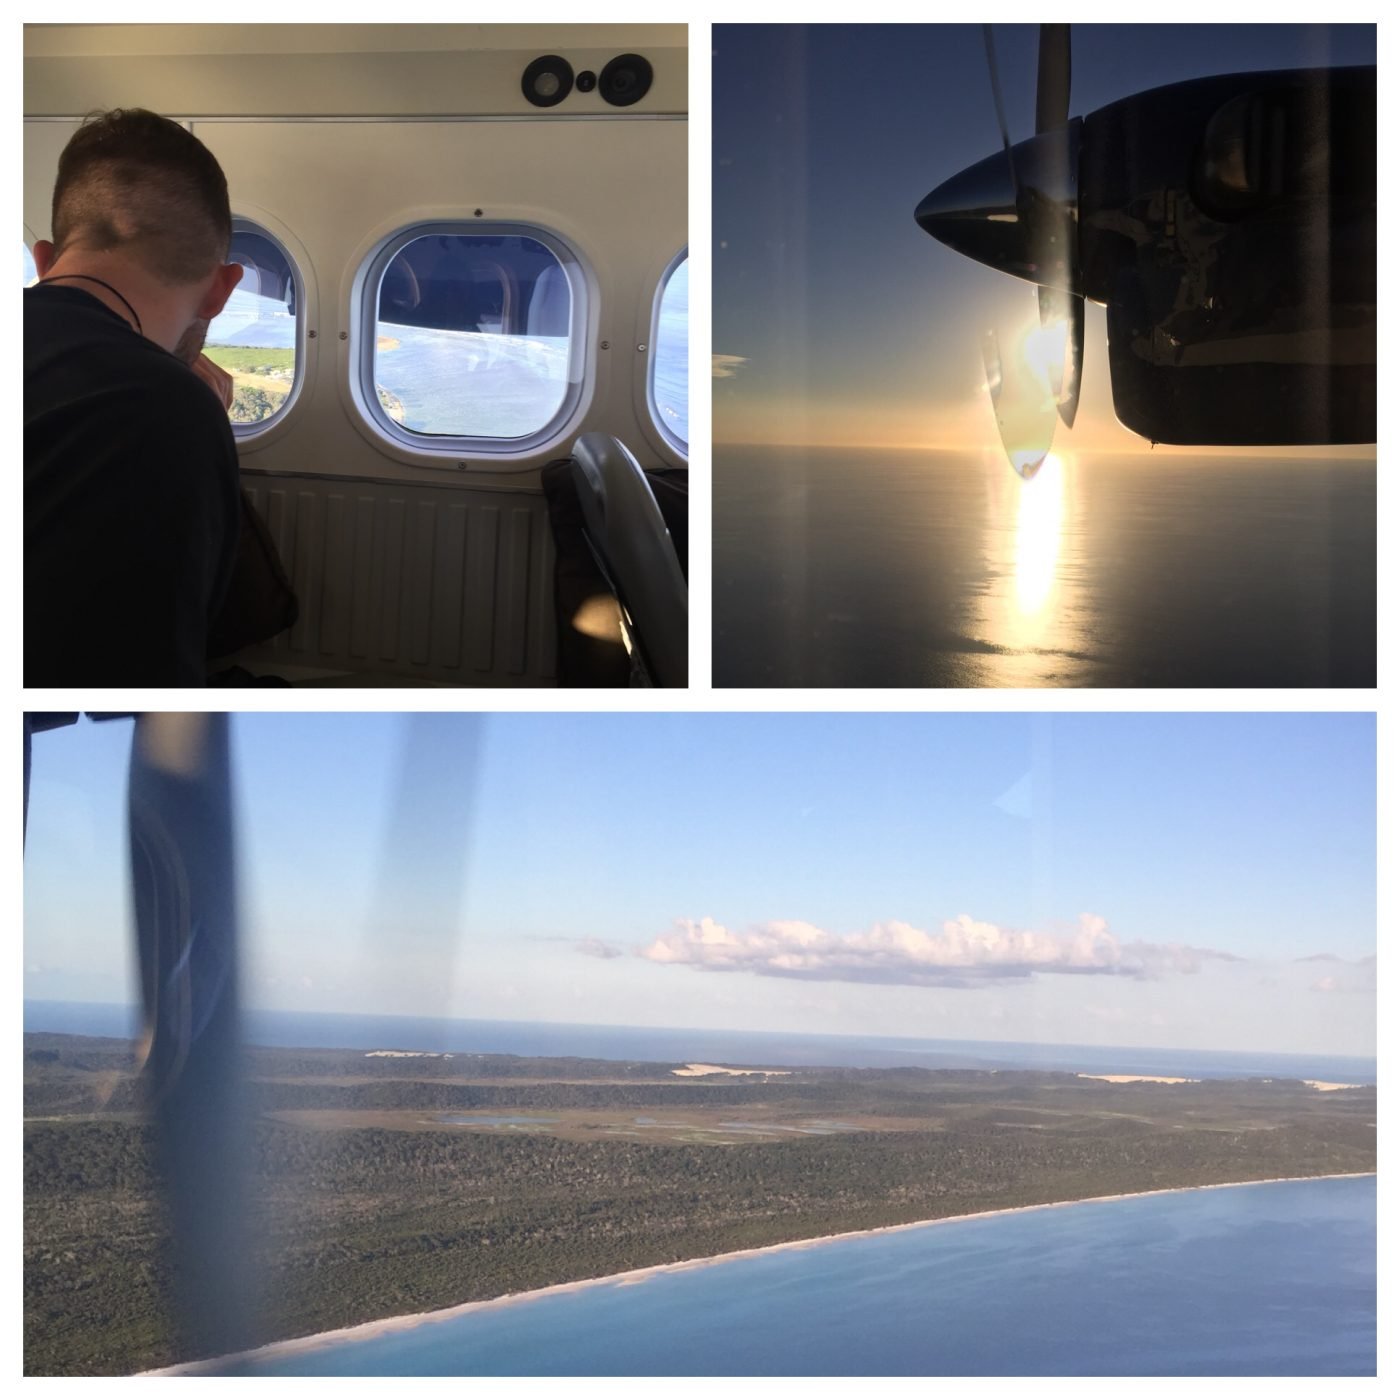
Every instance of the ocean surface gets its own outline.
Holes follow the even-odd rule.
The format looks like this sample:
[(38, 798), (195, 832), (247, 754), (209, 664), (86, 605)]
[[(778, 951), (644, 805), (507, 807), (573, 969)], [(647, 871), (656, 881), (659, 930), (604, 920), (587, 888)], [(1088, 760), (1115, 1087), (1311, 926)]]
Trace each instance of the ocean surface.
[[(250, 1010), (245, 1015), (245, 1033), (252, 1042), (269, 1046), (442, 1051), (677, 1063), (696, 1062), (755, 1066), (892, 1067), (1030, 1069), (1211, 1078), (1278, 1077), (1368, 1084), (1376, 1082), (1376, 1059), (1363, 1057), (947, 1040), (636, 1027)], [(25, 1001), (24, 1030), (134, 1038), (138, 1025), (134, 1007), (94, 1003)]]
[(713, 674), (719, 686), (1157, 686), (1368, 687), (1376, 684), (1376, 479), (1374, 462), (1140, 456), (1122, 459), (1052, 454), (1034, 480), (1024, 484), (998, 453), (715, 447), (713, 493)]
[(1371, 1375), (1376, 1367), (1376, 1198), (1374, 1177), (1268, 1184), (1138, 1197), (959, 1221), (738, 1258), (699, 1268), (558, 1293), (255, 1364), (258, 1375)]

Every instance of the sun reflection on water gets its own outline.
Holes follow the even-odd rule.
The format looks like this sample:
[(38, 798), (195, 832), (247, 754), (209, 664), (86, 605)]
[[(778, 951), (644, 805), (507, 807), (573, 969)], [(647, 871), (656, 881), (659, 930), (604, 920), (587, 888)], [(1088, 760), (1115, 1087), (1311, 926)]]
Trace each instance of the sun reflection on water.
[(990, 649), (977, 663), (979, 685), (1011, 685), (1080, 684), (1081, 664), (1072, 654), (1082, 649), (1083, 639), (1078, 633), (1082, 620), (1081, 566), (1076, 547), (1078, 508), (1075, 462), (1069, 454), (1050, 453), (1034, 478), (1025, 481), (1006, 471), (1004, 457), (996, 464), (986, 461), (985, 583), (975, 596), (967, 623), (972, 638)]
[(1016, 611), (1022, 619), (1035, 620), (1046, 612), (1054, 593), (1063, 532), (1065, 497), (1064, 466), (1058, 455), (1049, 454), (1035, 477), (1020, 484), (1014, 551)]

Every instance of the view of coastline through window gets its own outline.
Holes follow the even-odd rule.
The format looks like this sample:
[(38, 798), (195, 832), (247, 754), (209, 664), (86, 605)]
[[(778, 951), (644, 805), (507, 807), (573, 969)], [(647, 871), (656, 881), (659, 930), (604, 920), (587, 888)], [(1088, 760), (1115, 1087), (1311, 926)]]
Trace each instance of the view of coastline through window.
[(235, 387), (229, 415), (233, 424), (249, 426), (268, 422), (284, 405), (295, 377), (297, 346), (297, 319), (294, 274), (284, 252), (270, 239), (250, 229), (236, 228), (229, 259), (244, 264), (244, 276), (219, 315), (209, 324), (204, 354), (231, 374)]
[(413, 434), (506, 440), (525, 438), (543, 429), (556, 417), (568, 393), (571, 338), (576, 315), (573, 290), (558, 258), (539, 240), (523, 236), (435, 234), (412, 239), (398, 251), (384, 270), (378, 289), (374, 377), (380, 404), (391, 419)]

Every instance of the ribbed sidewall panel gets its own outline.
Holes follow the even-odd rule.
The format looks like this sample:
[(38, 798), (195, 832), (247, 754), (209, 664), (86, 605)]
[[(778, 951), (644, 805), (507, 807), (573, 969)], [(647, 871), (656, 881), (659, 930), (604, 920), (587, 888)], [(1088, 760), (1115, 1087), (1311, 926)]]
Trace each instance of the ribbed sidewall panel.
[(544, 685), (555, 677), (555, 643), (552, 598), (553, 548), (543, 496), (447, 490), (427, 487), (246, 477), (244, 493), (266, 521), (301, 603), (297, 624), (270, 642), (242, 653), (239, 661), (275, 670), (278, 665), (388, 674), (469, 685)]

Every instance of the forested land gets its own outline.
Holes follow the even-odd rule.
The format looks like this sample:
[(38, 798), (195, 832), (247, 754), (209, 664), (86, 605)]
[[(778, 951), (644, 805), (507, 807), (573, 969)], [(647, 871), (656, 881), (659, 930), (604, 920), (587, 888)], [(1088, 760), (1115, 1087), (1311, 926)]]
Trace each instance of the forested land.
[[(1112, 1084), (1054, 1072), (810, 1069), (764, 1077), (676, 1077), (676, 1065), (493, 1056), (409, 1059), (369, 1058), (360, 1052), (254, 1050), (247, 1056), (253, 1101), (247, 1139), (257, 1205), (248, 1246), (266, 1291), (252, 1344), (649, 1265), (807, 1237), (1012, 1206), (1179, 1186), (1375, 1170), (1375, 1089), (1320, 1092), (1294, 1080)], [(120, 1042), (34, 1034), (25, 1037), (25, 1354), (28, 1373), (118, 1373), (186, 1360), (167, 1327), (161, 1295), (169, 1286), (150, 1129), (143, 1121), (133, 1048)]]

